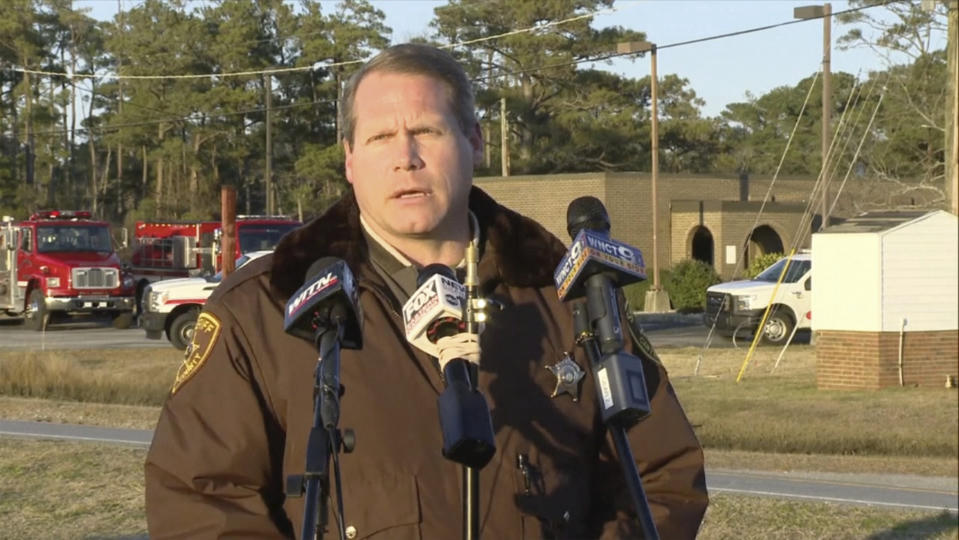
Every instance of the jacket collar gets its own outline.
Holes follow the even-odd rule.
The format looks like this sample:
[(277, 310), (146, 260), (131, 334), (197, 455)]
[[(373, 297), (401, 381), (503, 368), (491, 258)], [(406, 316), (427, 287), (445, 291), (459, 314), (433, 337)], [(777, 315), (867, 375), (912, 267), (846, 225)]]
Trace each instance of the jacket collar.
[[(484, 249), (479, 269), (482, 288), (486, 289), (498, 281), (510, 286), (545, 286), (553, 283), (553, 271), (566, 251), (565, 245), (536, 222), (500, 205), (475, 185), (471, 190), (469, 204), (479, 222)], [(285, 302), (302, 284), (308, 267), (323, 255), (342, 258), (356, 274), (363, 271), (366, 276), (374, 274), (365, 270), (369, 256), (368, 247), (360, 225), (359, 210), (354, 196), (351, 190), (324, 214), (285, 236), (274, 250), (270, 280), (272, 288)]]

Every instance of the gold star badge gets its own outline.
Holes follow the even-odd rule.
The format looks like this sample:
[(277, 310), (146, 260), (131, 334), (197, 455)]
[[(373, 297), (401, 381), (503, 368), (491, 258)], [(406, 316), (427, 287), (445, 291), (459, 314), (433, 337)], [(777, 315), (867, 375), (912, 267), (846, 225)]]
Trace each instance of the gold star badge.
[(585, 375), (585, 373), (572, 358), (567, 351), (562, 360), (551, 366), (546, 366), (557, 378), (556, 386), (550, 397), (555, 397), (563, 393), (569, 393), (574, 401), (578, 401), (579, 397), (579, 384)]

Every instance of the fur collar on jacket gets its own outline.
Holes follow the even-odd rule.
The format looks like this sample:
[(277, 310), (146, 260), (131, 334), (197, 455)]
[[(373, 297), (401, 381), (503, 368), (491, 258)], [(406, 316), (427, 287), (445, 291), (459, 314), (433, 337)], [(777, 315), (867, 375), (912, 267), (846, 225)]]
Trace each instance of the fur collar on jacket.
[[(482, 281), (500, 280), (511, 286), (544, 286), (553, 283), (553, 272), (567, 249), (560, 241), (536, 222), (500, 205), (479, 188), (473, 187), (470, 194), (470, 207), (478, 219), (485, 248), (480, 266)], [(324, 255), (342, 258), (355, 273), (368, 261), (368, 249), (360, 226), (358, 205), (351, 191), (321, 216), (285, 236), (275, 249), (270, 280), (273, 287), (286, 299), (302, 285), (307, 270), (312, 263)]]

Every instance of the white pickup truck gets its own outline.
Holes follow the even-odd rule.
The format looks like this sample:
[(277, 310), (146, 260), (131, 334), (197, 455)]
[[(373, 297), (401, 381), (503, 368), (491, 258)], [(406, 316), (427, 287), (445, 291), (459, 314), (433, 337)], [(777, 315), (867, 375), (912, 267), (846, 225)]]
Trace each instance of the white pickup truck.
[[(767, 268), (751, 280), (737, 281), (714, 285), (707, 289), (704, 322), (706, 326), (715, 326), (716, 330), (723, 335), (732, 336), (755, 332), (761, 320), (788, 258), (783, 258)], [(791, 337), (794, 328), (807, 329), (811, 327), (811, 254), (804, 253), (794, 255), (783, 280), (778, 290), (762, 333), (763, 342), (769, 344), (783, 344)]]
[[(149, 285), (144, 292), (143, 311), (140, 316), (140, 324), (149, 339), (160, 339), (165, 334), (174, 347), (184, 351), (192, 340), (196, 321), (207, 299), (222, 279), (221, 272), (210, 276), (172, 279), (156, 281)], [(250, 252), (236, 259), (236, 269), (249, 261), (272, 252), (272, 250)]]

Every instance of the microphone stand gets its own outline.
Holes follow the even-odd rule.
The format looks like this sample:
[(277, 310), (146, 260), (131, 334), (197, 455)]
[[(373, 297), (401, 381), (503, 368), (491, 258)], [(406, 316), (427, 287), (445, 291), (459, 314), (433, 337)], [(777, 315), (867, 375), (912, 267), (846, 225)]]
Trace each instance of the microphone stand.
[[(656, 540), (660, 539), (641, 481), (640, 476), (626, 433), (626, 427), (614, 417), (607, 420), (607, 428), (612, 436), (617, 454), (622, 468), (625, 481), (632, 498), (636, 512), (640, 522), (642, 537), (646, 540)], [(594, 376), (603, 358), (595, 335), (590, 328), (590, 318), (586, 311), (586, 304), (577, 302), (573, 307), (574, 332), (577, 336), (577, 342), (585, 351), (590, 362)], [(597, 387), (597, 397), (602, 408), (602, 397)]]
[(337, 426), (339, 417), (340, 375), (340, 345), (343, 332), (343, 322), (336, 316), (332, 324), (323, 329), (317, 338), (319, 357), (315, 371), (313, 424), (309, 433), (306, 451), (306, 467), (303, 475), (291, 475), (288, 479), (287, 494), (294, 496), (306, 495), (303, 519), (302, 538), (321, 539), (329, 521), (329, 507), (327, 503), (330, 495), (329, 472), (331, 459), (337, 498), (337, 516), (340, 540), (346, 540), (345, 533), (342, 491), (338, 453), (342, 445), (347, 453), (353, 450), (352, 434), (348, 431), (346, 440), (341, 439)]
[[(464, 465), (462, 470), (463, 486), (463, 540), (479, 540), (480, 536), (479, 521), (479, 469), (470, 467)], [(470, 240), (466, 252), (466, 274), (464, 282), (467, 290), (464, 321), (468, 332), (476, 335), (479, 331), (474, 303), (478, 297), (478, 278), (477, 274), (478, 256), (478, 247)], [(467, 362), (471, 390), (478, 391), (478, 368), (476, 363)]]

